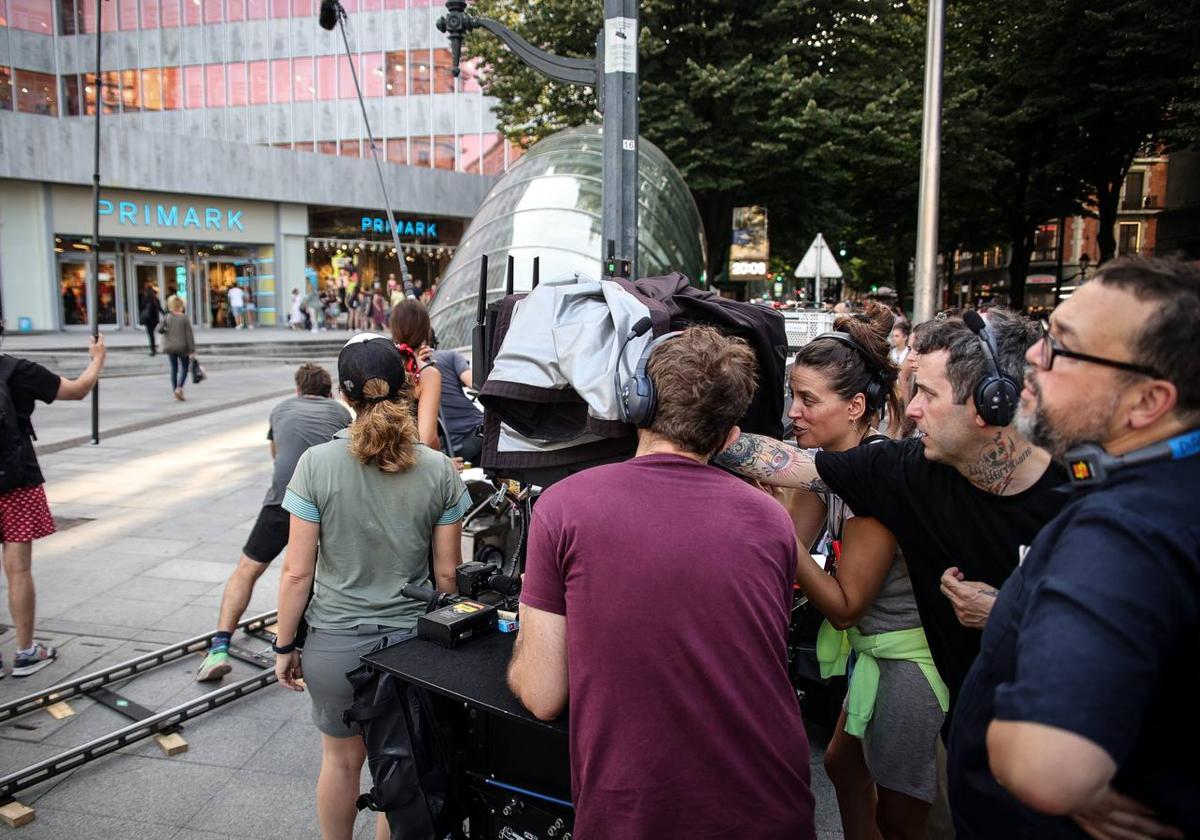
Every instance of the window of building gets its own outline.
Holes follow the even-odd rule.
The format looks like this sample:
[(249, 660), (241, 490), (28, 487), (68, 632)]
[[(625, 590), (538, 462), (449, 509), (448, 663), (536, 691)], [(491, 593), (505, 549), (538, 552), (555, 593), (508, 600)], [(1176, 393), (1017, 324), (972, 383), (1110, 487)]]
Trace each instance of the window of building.
[(1057, 235), (1058, 227), (1056, 223), (1039, 226), (1035, 238), (1034, 249), (1030, 259), (1035, 262), (1046, 261), (1054, 261), (1057, 257)]
[(415, 137), (411, 139), (411, 165), (429, 168), (432, 166), (432, 151), (430, 137)]
[(480, 173), (480, 151), (482, 147), (482, 139), (479, 134), (472, 133), (460, 136), (458, 140), (459, 154), (459, 160), (458, 167), (460, 171), (476, 174)]
[(503, 136), (500, 132), (484, 133), (482, 143), (481, 155), (482, 165), (482, 173), (486, 175), (496, 175), (502, 173), (505, 169), (505, 141)]
[(161, 70), (164, 110), (181, 110), (184, 106), (183, 83), (183, 75), (179, 67), (166, 67)]
[(337, 71), (339, 77), (338, 84), (338, 98), (345, 99), (356, 99), (357, 95), (354, 83), (353, 73), (357, 71), (360, 75), (361, 81), (361, 56), (355, 55), (352, 59), (357, 63), (353, 67), (345, 55), (338, 55), (336, 59)]
[(297, 58), (292, 62), (293, 88), (295, 101), (303, 102), (312, 101), (315, 95), (315, 82), (313, 64), (313, 58)]
[(377, 52), (373, 52), (362, 55), (361, 74), (360, 80), (363, 90), (364, 97), (381, 97), (384, 92), (384, 80), (383, 55)]
[(434, 162), (434, 168), (454, 170), (456, 166), (456, 145), (454, 135), (439, 135), (433, 138)]
[(246, 64), (241, 62), (235, 62), (225, 65), (226, 78), (228, 86), (228, 104), (232, 106), (243, 106), (247, 104), (248, 100)]
[[(62, 76), (63, 94), (63, 113), (68, 116), (80, 116), (83, 112), (83, 102), (79, 90), (79, 78), (77, 74), (71, 74)], [(0, 110), (5, 110), (3, 102), (4, 88), (4, 79), (3, 72), (4, 68), (0, 68)]]
[(249, 88), (249, 103), (257, 105), (269, 103), (270, 91), (270, 70), (268, 61), (253, 61), (248, 64)]
[(189, 66), (184, 68), (184, 92), (185, 106), (190, 109), (195, 108), (203, 108), (205, 103), (204, 98), (204, 68), (200, 66)]
[(321, 141), (317, 143), (317, 149), (319, 153), (324, 154), (336, 155), (338, 152), (338, 144), (334, 141)]
[[(353, 140), (342, 140), (340, 146), (340, 155), (350, 157), (361, 157), (364, 151), (360, 146), (360, 142), (357, 138)], [(369, 147), (365, 152), (369, 155)]]
[(245, 0), (226, 0), (226, 20), (233, 22), (246, 20), (246, 13)]
[(0, 110), (5, 110), (9, 111), (13, 110), (13, 101), (12, 72), (10, 67), (0, 65)]
[(391, 138), (386, 140), (385, 146), (386, 150), (386, 158), (388, 162), (402, 165), (407, 164), (407, 138)]
[[(272, 103), (285, 103), (291, 101), (293, 89), (292, 82), (293, 65), (298, 67), (304, 59), (297, 59), (294, 63), (286, 59), (271, 60), (272, 92)], [(296, 68), (297, 73), (301, 72)], [(297, 96), (297, 101), (301, 98)]]
[[(97, 0), (76, 0), (76, 4), (79, 8), (78, 17), (82, 19), (83, 31), (87, 33), (96, 33)], [(110, 3), (106, 3), (102, 14), (103, 32), (115, 31), (117, 27), (116, 14)], [(27, 2), (35, 2), (35, 0), (27, 0)]]
[(316, 59), (316, 98), (322, 100), (331, 100), (336, 98), (337, 85), (336, 74), (337, 70), (338, 56), (321, 56)]
[[(60, 34), (71, 35), (83, 32), (83, 22), (75, 3), (74, 0), (58, 0), (59, 6), (59, 24)], [(0, 26), (7, 25), (4, 9), (4, 4), (0, 1)]]
[(1140, 243), (1140, 223), (1121, 223), (1118, 227), (1118, 255), (1137, 255)]
[(315, 143), (311, 142), (296, 142), (293, 147), (295, 151), (300, 151), (312, 153), (315, 151)]
[(206, 75), (207, 101), (208, 107), (223, 107), (226, 103), (225, 78), (225, 66), (214, 64), (205, 66)]
[[(160, 11), (160, 0), (141, 0), (141, 24), (143, 29), (151, 30), (158, 29), (160, 25), (161, 16)], [(167, 0), (168, 4), (173, 0)]]
[(121, 103), (122, 111), (127, 113), (140, 112), (142, 108), (142, 102), (140, 76), (138, 70), (117, 71), (121, 79)]
[(202, 0), (182, 0), (184, 21), (185, 25), (200, 25), (203, 21), (203, 15)]
[(156, 111), (164, 109), (164, 104), (162, 92), (162, 69), (155, 68), (141, 71), (141, 104), (143, 109)]
[(434, 75), (433, 80), (435, 93), (453, 93), (455, 89), (454, 84), (454, 78), (452, 74), (452, 57), (449, 49), (438, 49), (434, 51)]
[(405, 72), (406, 53), (402, 51), (392, 51), (385, 54), (384, 68), (385, 72), (385, 93), (389, 96), (402, 96), (406, 94), (407, 86)]
[(290, 0), (271, 0), (271, 18), (282, 19), (290, 17)]
[(1124, 193), (1121, 208), (1125, 210), (1142, 210), (1145, 178), (1145, 171), (1129, 171), (1126, 176), (1124, 184)]
[[(139, 17), (138, 0), (120, 0), (116, 5), (116, 10), (118, 14), (118, 21), (119, 29), (127, 31), (132, 30), (137, 30), (139, 26)], [(109, 8), (111, 9), (113, 5), (111, 2)]]
[(292, 0), (292, 15), (295, 17), (306, 17), (311, 15), (315, 12), (313, 0)]
[(161, 0), (160, 9), (161, 28), (174, 28), (179, 26), (182, 19), (181, 14), (181, 4), (185, 0)]
[(249, 20), (259, 20), (266, 19), (267, 15), (267, 0), (246, 0), (246, 18)]
[(43, 0), (8, 0), (8, 18), (7, 25), (15, 29), (24, 30), (49, 35), (54, 34), (53, 23), (53, 12), (51, 4)]
[(224, 18), (223, 0), (204, 0), (203, 5), (203, 17), (205, 23), (211, 23), (222, 22)]
[(427, 51), (420, 51), (417, 56), (411, 57), (411, 94), (428, 94), (431, 90), (431, 70)]

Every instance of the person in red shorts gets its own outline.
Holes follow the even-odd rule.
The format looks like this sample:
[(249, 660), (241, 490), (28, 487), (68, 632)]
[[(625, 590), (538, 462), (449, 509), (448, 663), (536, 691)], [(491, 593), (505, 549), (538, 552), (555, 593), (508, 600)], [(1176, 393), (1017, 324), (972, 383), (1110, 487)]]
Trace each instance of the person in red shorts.
[[(89, 348), (90, 364), (77, 379), (67, 379), (34, 362), (0, 354), (0, 429), (9, 427), (12, 433), (0, 433), (0, 538), (3, 542), (3, 568), (8, 591), (8, 606), (15, 628), (17, 649), (12, 668), (13, 677), (30, 676), (50, 664), (57, 655), (57, 650), (33, 641), (36, 596), (31, 570), (32, 541), (53, 534), (55, 527), (43, 487), (44, 481), (33, 445), (35, 436), (31, 422), (36, 399), (49, 404), (57, 399), (80, 400), (90, 393), (100, 375), (106, 356), (103, 335), (91, 339)], [(6, 674), (0, 659), (0, 679)]]

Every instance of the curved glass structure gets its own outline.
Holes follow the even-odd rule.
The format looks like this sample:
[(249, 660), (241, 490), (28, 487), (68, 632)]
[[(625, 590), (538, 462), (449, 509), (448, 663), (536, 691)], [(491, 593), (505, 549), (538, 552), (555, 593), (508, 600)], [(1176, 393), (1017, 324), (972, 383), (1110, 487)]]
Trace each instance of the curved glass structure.
[[(502, 296), (508, 255), (515, 257), (515, 290), (530, 289), (533, 257), (540, 257), (540, 279), (551, 280), (576, 273), (591, 278), (601, 277), (601, 236), (602, 138), (599, 126), (582, 126), (561, 132), (536, 143), (490, 191), (466, 231), (440, 285), (430, 313), (442, 347), (468, 347), (477, 309), (480, 257), (488, 256), (488, 300)], [(700, 215), (682, 176), (659, 149), (642, 138), (639, 144), (639, 274), (648, 277), (678, 270), (694, 280), (702, 279), (706, 256)]]

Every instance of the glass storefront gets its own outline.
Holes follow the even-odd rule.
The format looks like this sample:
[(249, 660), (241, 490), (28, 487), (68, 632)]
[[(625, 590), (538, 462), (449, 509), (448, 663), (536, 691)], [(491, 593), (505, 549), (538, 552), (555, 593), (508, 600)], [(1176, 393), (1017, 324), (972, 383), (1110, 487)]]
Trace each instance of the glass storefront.
[[(169, 297), (176, 296), (184, 300), (185, 312), (195, 327), (235, 327), (228, 303), (228, 290), (236, 285), (243, 289), (247, 313), (244, 317), (245, 325), (275, 325), (274, 287), (270, 274), (261, 270), (273, 262), (273, 246), (230, 246), (226, 245), (102, 240), (98, 290), (98, 323), (107, 328), (140, 328), (143, 295), (152, 290), (165, 310)], [(67, 329), (88, 327), (87, 283), (91, 270), (90, 238), (61, 236), (56, 239), (61, 324)]]

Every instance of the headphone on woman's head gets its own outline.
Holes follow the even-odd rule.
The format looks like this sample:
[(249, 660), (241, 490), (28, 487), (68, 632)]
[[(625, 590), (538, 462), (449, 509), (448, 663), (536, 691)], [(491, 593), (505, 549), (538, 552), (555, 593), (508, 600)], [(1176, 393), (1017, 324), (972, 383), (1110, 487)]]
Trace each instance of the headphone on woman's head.
[(999, 427), (1008, 426), (1014, 418), (1019, 401), (1022, 387), (1016, 380), (1001, 371), (998, 358), (999, 352), (995, 341), (982, 317), (976, 311), (968, 310), (962, 316), (963, 322), (974, 334), (982, 346), (986, 365), (986, 373), (976, 386), (973, 395), (975, 407), (981, 418), (989, 425)]
[(864, 392), (868, 413), (880, 413), (886, 404), (889, 389), (885, 373), (859, 343), (847, 333), (835, 331), (822, 333), (814, 337), (811, 341), (828, 339), (837, 341), (853, 349), (861, 356), (864, 361), (870, 376), (870, 380)]

